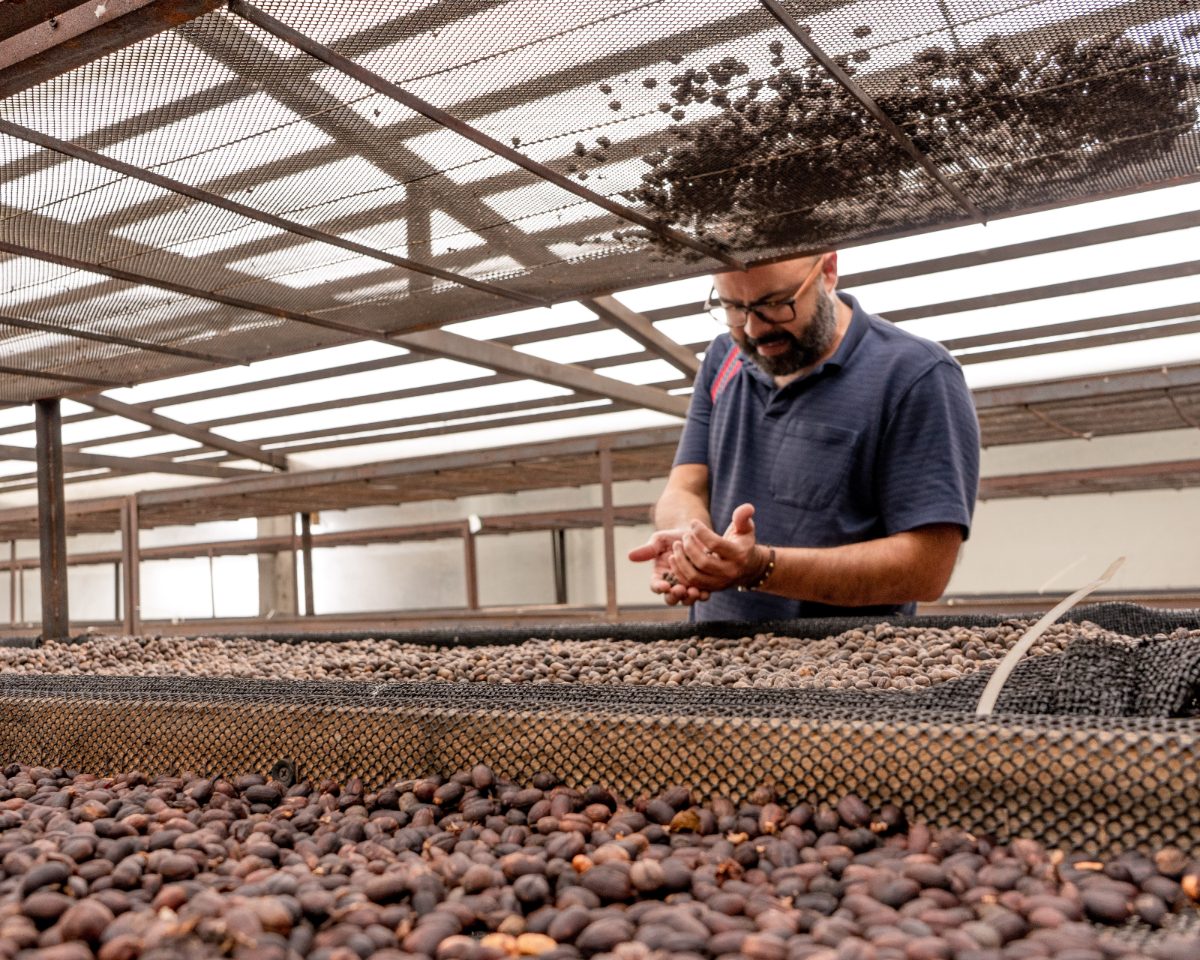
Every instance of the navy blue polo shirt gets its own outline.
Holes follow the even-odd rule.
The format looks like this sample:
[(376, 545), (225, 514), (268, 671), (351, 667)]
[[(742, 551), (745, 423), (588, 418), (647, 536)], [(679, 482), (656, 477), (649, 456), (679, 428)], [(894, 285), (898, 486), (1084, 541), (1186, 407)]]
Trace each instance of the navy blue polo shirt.
[[(712, 385), (736, 344), (726, 332), (711, 343), (697, 379), (674, 464), (705, 464), (709, 469), (710, 512), (717, 533), (725, 530), (737, 505), (753, 503), (758, 542), (779, 546), (828, 547), (872, 540), (932, 523), (956, 523), (968, 534), (978, 485), (980, 448), (978, 422), (961, 367), (941, 345), (918, 337), (862, 310), (855, 298), (839, 291), (837, 295), (854, 310), (845, 336), (830, 359), (782, 389), (748, 357), (713, 402)], [(910, 612), (916, 605), (842, 608), (730, 588), (691, 608), (693, 620), (759, 620), (838, 615), (871, 616)]]

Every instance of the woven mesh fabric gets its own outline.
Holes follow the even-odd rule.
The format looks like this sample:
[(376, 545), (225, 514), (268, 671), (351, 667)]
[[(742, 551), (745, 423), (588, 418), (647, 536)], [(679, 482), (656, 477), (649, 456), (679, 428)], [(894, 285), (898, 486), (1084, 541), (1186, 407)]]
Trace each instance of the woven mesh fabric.
[[(487, 626), (465, 628), (409, 630), (386, 633), (353, 631), (313, 634), (309, 633), (255, 632), (256, 639), (298, 643), (340, 641), (387, 637), (430, 646), (459, 645), (473, 646), (518, 643), (537, 638), (588, 640), (614, 637), (648, 642), (698, 637), (737, 638), (764, 633), (802, 639), (818, 639), (838, 635), (876, 621), (858, 617), (839, 617), (747, 622), (713, 621), (700, 624), (673, 622), (578, 623), (498, 628)], [(1159, 609), (1126, 602), (1104, 602), (1078, 605), (1065, 618), (1077, 623), (1090, 622), (1106, 630), (1132, 638), (1151, 637), (1200, 627), (1200, 611)], [(1040, 611), (1020, 614), (904, 616), (889, 617), (887, 621), (897, 627), (915, 626), (941, 630), (953, 627), (986, 628), (1019, 619), (1038, 618)], [(76, 641), (89, 639), (81, 635)]]
[[(1200, 642), (1167, 632), (1196, 625), (1196, 617), (1117, 604), (1075, 611), (1132, 639), (1080, 640), (1063, 652), (1022, 663), (1010, 679), (992, 719), (971, 714), (987, 673), (965, 677), (918, 693), (693, 687), (316, 682), (175, 678), (9, 676), (0, 678), (0, 751), (8, 760), (106, 773), (137, 769), (147, 773), (266, 773), (285, 759), (305, 778), (362, 778), (370, 787), (397, 778), (449, 773), (483, 762), (518, 780), (546, 770), (576, 786), (600, 782), (631, 797), (686, 783), (701, 796), (743, 797), (768, 782), (790, 798), (833, 802), (850, 791), (873, 803), (893, 802), (933, 822), (1004, 836), (1026, 835), (1054, 844), (1111, 851), (1200, 842), (1200, 721), (1191, 717), (1200, 670)], [(808, 633), (825, 636), (830, 624), (808, 623)], [(960, 618), (983, 626), (1001, 618)]]
[(268, 772), (280, 759), (295, 763), (299, 775), (313, 778), (361, 776), (369, 784), (434, 772), (445, 774), (483, 762), (522, 780), (549, 769), (576, 786), (600, 781), (632, 797), (678, 783), (692, 784), (700, 795), (744, 796), (761, 783), (774, 782), (786, 795), (832, 802), (849, 790), (874, 803), (895, 802), (934, 823), (957, 824), (975, 832), (1035, 836), (1046, 842), (1109, 849), (1200, 842), (1196, 800), (1200, 795), (1200, 728), (1194, 721), (1015, 716), (986, 720), (949, 712), (907, 709), (900, 703), (867, 705), (862, 695), (784, 691), (634, 690), (440, 686), (300, 685), (211, 681), (177, 684), (120, 680), (5, 683), (0, 698), (0, 743), (6, 758), (104, 773), (135, 769), (151, 772)]
[[(1194, 5), (1180, 0), (1004, 0), (863, 5), (820, 0), (784, 4), (797, 23), (786, 27), (761, 4), (689, 0), (531, 0), (519, 3), (364, 0), (351, 4), (258, 0), (264, 13), (353, 63), (342, 73), (223, 7), (4, 98), (4, 118), (21, 128), (0, 134), (0, 244), (6, 315), (68, 328), (86, 327), (244, 362), (343, 342), (345, 334), (310, 323), (335, 320), (386, 332), (511, 310), (512, 301), (398, 265), (396, 257), (557, 303), (719, 268), (718, 251), (758, 261), (1195, 179), (1200, 162)], [(116, 381), (135, 381), (204, 369), (206, 360), (114, 344), (89, 345), (8, 327), (0, 336), (19, 373), (0, 375), (0, 401), (24, 401), (47, 392), (37, 373), (86, 376), (100, 364)], [(435, 123), (351, 75), (363, 69), (403, 88), (520, 156), (523, 166)], [(835, 78), (831, 65), (852, 80), (903, 135), (895, 138)], [(644, 220), (690, 234), (710, 256), (647, 232)], [(35, 144), (40, 134), (101, 155), (84, 161)], [(174, 182), (171, 190), (107, 168), (113, 159)], [(823, 66), (793, 32), (796, 27), (823, 53)]]

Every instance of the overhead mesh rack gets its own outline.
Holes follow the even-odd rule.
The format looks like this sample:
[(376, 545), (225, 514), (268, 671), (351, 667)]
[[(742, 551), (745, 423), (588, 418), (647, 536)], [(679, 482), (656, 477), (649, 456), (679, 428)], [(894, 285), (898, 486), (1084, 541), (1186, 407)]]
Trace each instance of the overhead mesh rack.
[[(495, 313), (531, 303), (563, 301), (695, 273), (1193, 179), (1200, 170), (1197, 118), (1200, 11), (1180, 0), (1042, 2), (927, 0), (902, 5), (667, 1), (432, 4), (375, 0), (341, 6), (272, 0), (253, 6), (238, 1), (7, 97), (0, 106), (0, 317), (43, 326), (1, 325), (0, 401), (19, 402), (83, 386), (133, 382)], [(115, 339), (101, 345), (56, 335), (52, 328), (89, 330)]]

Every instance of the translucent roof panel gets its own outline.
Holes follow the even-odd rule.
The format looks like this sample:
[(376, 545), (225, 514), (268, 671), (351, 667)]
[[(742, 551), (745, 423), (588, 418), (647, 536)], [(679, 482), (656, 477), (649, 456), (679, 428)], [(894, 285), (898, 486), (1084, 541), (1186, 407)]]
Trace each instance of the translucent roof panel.
[[(191, 343), (208, 361), (160, 351), (74, 352), (67, 340), (12, 339), (24, 366), (0, 377), (0, 402), (69, 391), (69, 380), (37, 380), (39, 371), (66, 376), (100, 362), (117, 382), (139, 382), (335, 345), (350, 338), (475, 320), (530, 306), (529, 298), (558, 303), (712, 272), (718, 266), (877, 240), (987, 218), (997, 226), (981, 245), (1003, 242), (1005, 216), (1195, 179), (1200, 166), (1197, 98), (1200, 46), (1190, 5), (1119, 0), (931, 0), (783, 5), (816, 45), (818, 58), (761, 4), (750, 0), (547, 0), (486, 4), (383, 0), (334, 5), (305, 0), (260, 0), (268, 21), (220, 8), (11, 96), (0, 105), (0, 196), (0, 312), (167, 344)], [(908, 138), (894, 138), (822, 63), (836, 62)], [(454, 115), (453, 130), (422, 114), (410, 95)], [(1081, 276), (1087, 257), (1044, 268)], [(997, 267), (982, 283), (1008, 285), (1007, 268)], [(30, 145), (39, 134), (64, 142), (62, 150)], [(915, 303), (920, 294), (896, 287), (894, 304)], [(1149, 244), (1130, 250), (1131, 261), (1155, 257)], [(341, 336), (320, 328), (323, 321), (355, 328)], [(1044, 214), (1046, 227), (1071, 218), (1059, 210)]]

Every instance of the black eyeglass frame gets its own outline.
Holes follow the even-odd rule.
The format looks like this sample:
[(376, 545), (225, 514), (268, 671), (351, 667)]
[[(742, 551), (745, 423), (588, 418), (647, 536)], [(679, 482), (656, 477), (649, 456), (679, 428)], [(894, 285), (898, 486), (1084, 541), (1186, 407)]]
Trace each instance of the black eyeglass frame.
[[(796, 303), (804, 294), (817, 276), (819, 276), (825, 260), (823, 255), (816, 262), (797, 290), (787, 299), (753, 304), (727, 303), (716, 295), (715, 286), (711, 288), (705, 303), (705, 309), (714, 320), (724, 326), (735, 328), (743, 327), (748, 324), (751, 313), (764, 323), (773, 326), (780, 326), (794, 321), (797, 315)], [(785, 307), (789, 307), (790, 316), (785, 319), (775, 319), (763, 313), (764, 309)], [(742, 322), (731, 322), (728, 318), (731, 311), (741, 311)]]

